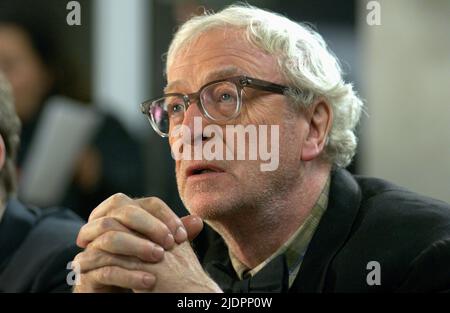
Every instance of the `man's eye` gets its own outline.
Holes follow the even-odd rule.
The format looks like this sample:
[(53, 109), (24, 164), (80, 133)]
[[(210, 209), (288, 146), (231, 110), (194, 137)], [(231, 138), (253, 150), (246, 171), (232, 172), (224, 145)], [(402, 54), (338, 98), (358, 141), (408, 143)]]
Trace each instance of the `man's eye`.
[(231, 101), (232, 101), (232, 95), (231, 95), (228, 93), (222, 93), (220, 96), (220, 101), (226, 102)]
[(169, 113), (173, 114), (174, 113), (178, 113), (183, 111), (183, 107), (182, 104), (172, 104), (170, 105), (170, 109)]

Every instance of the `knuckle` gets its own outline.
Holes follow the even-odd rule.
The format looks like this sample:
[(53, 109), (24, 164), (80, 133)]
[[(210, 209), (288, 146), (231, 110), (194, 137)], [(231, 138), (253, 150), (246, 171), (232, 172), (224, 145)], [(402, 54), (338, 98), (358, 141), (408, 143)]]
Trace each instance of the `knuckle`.
[(96, 216), (98, 211), (98, 207), (97, 207), (93, 209), (89, 215), (88, 220), (88, 222), (90, 222), (95, 219), (95, 215)]
[(114, 225), (114, 221), (113, 219), (109, 217), (104, 217), (106, 218), (102, 218), (99, 225), (100, 229), (104, 231), (112, 229)]
[(160, 202), (161, 200), (157, 197), (151, 196), (153, 197), (149, 197), (144, 199), (147, 204), (151, 206), (152, 205), (154, 205)]
[(125, 194), (121, 193), (117, 193), (112, 195), (108, 198), (98, 207), (97, 208), (106, 206), (107, 207), (110, 209), (113, 208), (119, 204), (125, 202), (128, 198)]
[(166, 211), (165, 206), (164, 206), (160, 204), (159, 205), (155, 205), (153, 209), (155, 213), (155, 215), (160, 216), (164, 216), (166, 215)]
[(156, 212), (160, 213), (164, 211), (165, 203), (160, 198), (156, 197), (150, 197), (145, 199), (145, 205), (150, 209), (155, 212)]
[(136, 207), (132, 205), (126, 205), (124, 206), (120, 206), (122, 207), (118, 208), (116, 214), (118, 214), (119, 217), (126, 221), (130, 221), (134, 219), (136, 214)]
[(170, 208), (165, 202), (158, 198), (155, 199), (158, 199), (154, 201), (153, 204), (152, 208), (151, 208), (155, 215), (168, 221), (171, 223), (177, 224), (181, 224), (181, 220), (178, 217)]
[(99, 263), (100, 263), (105, 266), (110, 266), (114, 264), (114, 257), (110, 255), (98, 255)]
[(104, 254), (103, 254), (101, 250), (93, 249), (92, 249), (89, 254), (90, 259), (96, 264), (101, 263), (101, 260)]
[(105, 233), (105, 239), (108, 244), (113, 245), (119, 242), (121, 237), (121, 235), (119, 232), (115, 231), (107, 231), (109, 232)]
[(82, 225), (79, 231), (78, 236), (79, 237), (84, 234), (84, 231), (85, 233), (87, 226), (88, 228), (89, 223), (85, 223), (87, 224)]
[(111, 196), (110, 196), (109, 200), (113, 203), (120, 202), (125, 200), (129, 198), (124, 194), (122, 193), (117, 193), (115, 194)]
[(83, 253), (85, 252), (80, 252), (82, 253), (78, 253), (74, 258), (72, 262), (80, 264), (80, 263), (83, 259), (85, 254)]
[(97, 248), (104, 247), (109, 247), (115, 244), (118, 240), (118, 233), (113, 231), (108, 231), (99, 237), (98, 243), (93, 246)]
[(106, 266), (106, 267), (101, 268), (98, 273), (98, 279), (101, 281), (110, 281), (112, 276), (114, 272), (114, 271), (113, 267), (109, 266)]

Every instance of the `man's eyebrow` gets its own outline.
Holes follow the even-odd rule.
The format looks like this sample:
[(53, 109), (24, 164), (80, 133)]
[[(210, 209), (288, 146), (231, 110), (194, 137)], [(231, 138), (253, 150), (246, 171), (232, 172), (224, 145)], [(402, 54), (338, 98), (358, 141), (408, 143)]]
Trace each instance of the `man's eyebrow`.
[(211, 72), (205, 77), (204, 82), (207, 83), (211, 81), (228, 78), (233, 76), (244, 75), (244, 71), (236, 67), (232, 66), (228, 66), (213, 72)]
[[(211, 81), (218, 80), (240, 75), (245, 75), (245, 72), (238, 68), (233, 66), (228, 66), (212, 72), (205, 76), (204, 80), (205, 84)], [(166, 93), (171, 90), (178, 86), (183, 85), (183, 80), (177, 80), (170, 83), (164, 88), (164, 92)]]

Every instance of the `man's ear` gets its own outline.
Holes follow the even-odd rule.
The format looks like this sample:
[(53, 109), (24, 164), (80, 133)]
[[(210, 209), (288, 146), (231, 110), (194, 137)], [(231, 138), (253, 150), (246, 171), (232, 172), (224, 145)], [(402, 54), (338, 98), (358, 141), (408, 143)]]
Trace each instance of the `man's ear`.
[(5, 143), (2, 136), (0, 134), (0, 170), (2, 170), (4, 166), (6, 159), (6, 148)]
[(320, 153), (324, 150), (331, 127), (333, 118), (333, 113), (330, 105), (323, 99), (317, 99), (307, 110), (307, 115), (309, 122), (308, 133), (303, 144), (302, 155), (302, 161), (309, 161), (318, 157)]

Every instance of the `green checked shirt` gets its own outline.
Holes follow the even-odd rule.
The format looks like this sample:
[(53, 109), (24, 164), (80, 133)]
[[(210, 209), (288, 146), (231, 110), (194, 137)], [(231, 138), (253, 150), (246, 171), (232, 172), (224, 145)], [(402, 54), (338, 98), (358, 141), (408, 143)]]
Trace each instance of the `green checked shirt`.
[(298, 273), (308, 246), (311, 239), (328, 204), (329, 189), (330, 183), (330, 179), (329, 177), (311, 212), (304, 222), (292, 236), (273, 254), (267, 259), (253, 269), (249, 269), (242, 263), (230, 252), (229, 253), (232, 265), (238, 276), (241, 280), (246, 277), (254, 275), (273, 259), (282, 254), (285, 254), (289, 275), (289, 288), (291, 287)]

